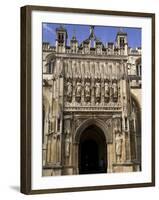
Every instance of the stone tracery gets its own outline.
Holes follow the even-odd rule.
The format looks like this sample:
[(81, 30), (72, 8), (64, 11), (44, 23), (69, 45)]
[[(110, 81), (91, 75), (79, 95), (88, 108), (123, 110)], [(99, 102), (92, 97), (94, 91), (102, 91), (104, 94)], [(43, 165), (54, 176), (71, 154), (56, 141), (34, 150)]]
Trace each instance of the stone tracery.
[[(95, 45), (91, 50), (89, 47), (89, 41), (84, 41), (81, 47), (80, 45), (79, 47), (75, 37), (73, 40), (74, 44), (69, 48), (73, 47), (73, 51), (70, 53), (69, 49), (64, 44), (59, 47), (57, 40), (56, 49), (49, 55), (51, 50), (45, 52), (50, 56), (45, 56), (48, 64), (52, 59), (54, 63), (53, 70), (48, 74), (43, 73), (43, 95), (49, 97), (49, 110), (45, 115), (44, 133), (45, 139), (43, 150), (46, 162), (44, 162), (44, 175), (78, 174), (78, 144), (71, 138), (74, 138), (77, 130), (83, 123), (83, 126), (90, 125), (97, 125), (99, 129), (109, 136), (107, 142), (108, 159), (107, 172), (118, 172), (122, 168), (121, 165), (131, 171), (132, 166), (139, 166), (141, 163), (134, 165), (133, 160), (137, 159), (137, 153), (139, 148), (140, 142), (136, 142), (137, 134), (140, 130), (135, 128), (136, 126), (137, 112), (136, 105), (133, 100), (133, 109), (130, 105), (131, 101), (130, 89), (130, 85), (128, 81), (127, 70), (127, 58), (128, 54), (127, 49), (127, 37), (124, 33), (125, 41), (125, 47), (122, 47), (122, 52), (117, 40), (118, 47), (112, 48), (111, 44), (109, 44), (109, 48), (106, 50), (93, 34), (88, 38), (92, 41), (93, 39), (99, 44), (95, 52)], [(67, 35), (65, 29), (61, 30), (64, 35), (64, 39), (67, 39)], [(44, 71), (47, 66), (44, 59)], [(120, 40), (121, 33), (116, 37)], [(131, 167), (126, 164), (131, 161)], [(137, 148), (134, 144), (138, 144)], [(85, 131), (82, 127), (81, 130)]]

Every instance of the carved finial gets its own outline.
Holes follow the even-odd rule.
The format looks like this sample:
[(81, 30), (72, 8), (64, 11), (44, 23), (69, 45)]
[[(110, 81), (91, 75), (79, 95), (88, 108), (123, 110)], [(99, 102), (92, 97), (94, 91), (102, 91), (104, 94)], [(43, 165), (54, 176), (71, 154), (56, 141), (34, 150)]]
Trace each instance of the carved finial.
[(94, 32), (94, 26), (91, 25), (90, 28), (90, 34)]
[(94, 30), (94, 26), (92, 24), (90, 27), (90, 38), (94, 38), (95, 37)]

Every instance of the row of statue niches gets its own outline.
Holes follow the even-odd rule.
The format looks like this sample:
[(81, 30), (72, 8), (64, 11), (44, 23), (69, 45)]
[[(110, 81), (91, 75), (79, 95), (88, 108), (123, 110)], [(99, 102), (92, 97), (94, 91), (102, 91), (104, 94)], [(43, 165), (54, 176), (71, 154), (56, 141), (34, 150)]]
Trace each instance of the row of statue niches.
[[(118, 98), (119, 89), (117, 80), (110, 81), (106, 81), (103, 83), (102, 83), (99, 81), (95, 81), (94, 85), (92, 86), (90, 81), (88, 80), (83, 83), (80, 81), (76, 81), (76, 83), (74, 87), (73, 86), (72, 81), (73, 80), (69, 79), (66, 84), (67, 89), (66, 90), (66, 94), (67, 100), (68, 102), (72, 102), (73, 96), (74, 93), (75, 97), (75, 98), (77, 102), (80, 102), (83, 95), (85, 103), (86, 102), (90, 102), (92, 96), (94, 97), (96, 102), (100, 102), (102, 96), (104, 97), (104, 101), (108, 103), (110, 101), (117, 102)], [(74, 90), (76, 91), (73, 91)]]

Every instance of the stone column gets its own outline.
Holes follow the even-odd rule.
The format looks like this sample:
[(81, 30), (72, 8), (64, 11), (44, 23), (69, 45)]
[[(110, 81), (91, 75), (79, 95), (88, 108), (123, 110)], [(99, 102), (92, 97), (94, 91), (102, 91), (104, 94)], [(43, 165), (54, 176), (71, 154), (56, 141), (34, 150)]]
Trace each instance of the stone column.
[(56, 139), (55, 132), (52, 137), (51, 151), (51, 163), (54, 163), (55, 165), (56, 161)]
[(81, 80), (82, 86), (81, 99), (81, 104), (84, 105), (84, 101), (85, 103), (84, 98), (85, 82), (85, 78), (83, 73), (82, 82)]
[(79, 149), (79, 143), (76, 143), (75, 141), (74, 146), (75, 147), (74, 151), (75, 149), (74, 153), (75, 157), (74, 155), (75, 161), (75, 174), (79, 174), (79, 151), (78, 153)]
[(114, 159), (114, 151), (113, 144), (107, 144), (107, 173), (112, 173), (113, 171), (113, 163), (115, 162)]
[(95, 80), (96, 79), (92, 78), (91, 85), (91, 105), (94, 106), (95, 104)]
[(60, 144), (59, 133), (56, 138), (56, 163), (59, 164), (60, 162), (60, 153), (59, 155), (60, 151)]
[(128, 102), (129, 96), (128, 86), (129, 88), (126, 78), (126, 77), (125, 75), (123, 80), (121, 80), (121, 84), (122, 84), (120, 88), (121, 88), (122, 92), (121, 90), (122, 96), (121, 95), (122, 101), (122, 124), (124, 137), (124, 141), (125, 145), (124, 144), (125, 152), (125, 162), (130, 162), (131, 160), (130, 142), (130, 138), (129, 121), (129, 113), (130, 115), (129, 110), (131, 109), (127, 106), (129, 106)]
[(51, 140), (49, 136), (48, 137), (47, 150), (47, 163), (50, 163), (51, 159)]
[(104, 101), (105, 103), (104, 98), (105, 94), (104, 87), (105, 86), (104, 83), (104, 78), (102, 78), (101, 81), (101, 103), (104, 107)]

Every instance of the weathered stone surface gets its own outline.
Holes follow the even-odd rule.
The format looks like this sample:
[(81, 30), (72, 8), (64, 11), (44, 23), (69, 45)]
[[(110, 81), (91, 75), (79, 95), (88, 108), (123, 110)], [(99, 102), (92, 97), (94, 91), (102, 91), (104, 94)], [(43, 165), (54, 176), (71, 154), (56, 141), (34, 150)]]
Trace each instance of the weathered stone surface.
[[(83, 44), (83, 48), (80, 49), (75, 39), (69, 50), (64, 43), (60, 46), (57, 39), (55, 47), (51, 47), (43, 43), (43, 169), (42, 176), (53, 176), (77, 174), (81, 173), (82, 162), (91, 164), (91, 161), (82, 161), (83, 157), (82, 148), (84, 148), (84, 142), (93, 141), (97, 144), (98, 153), (95, 173), (101, 172), (105, 173), (122, 172), (129, 172), (141, 170), (141, 72), (139, 58), (141, 58), (141, 52), (139, 49), (134, 56), (130, 48), (128, 50), (127, 39), (127, 33), (117, 35), (116, 47), (114, 43), (112, 48), (104, 48), (97, 43), (93, 50), (88, 46), (86, 40)], [(67, 30), (63, 29), (62, 32), (66, 41)], [(123, 36), (123, 45), (120, 49), (120, 37)], [(92, 149), (95, 157), (96, 152)]]

